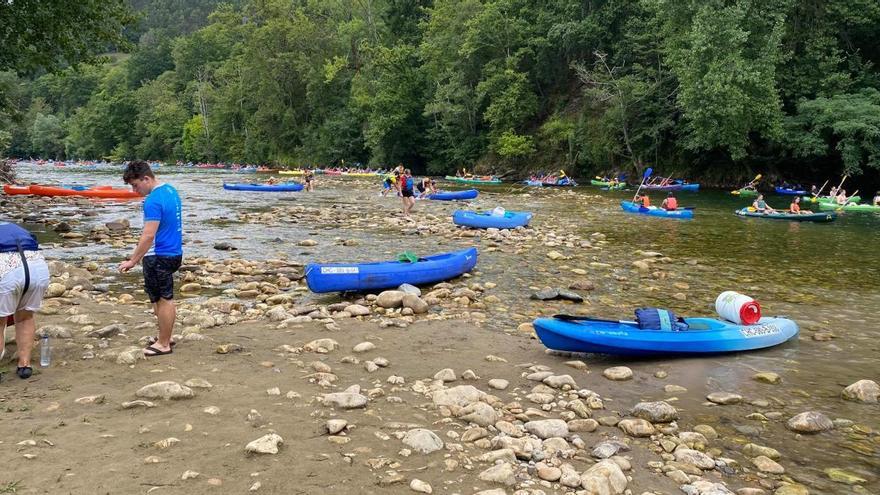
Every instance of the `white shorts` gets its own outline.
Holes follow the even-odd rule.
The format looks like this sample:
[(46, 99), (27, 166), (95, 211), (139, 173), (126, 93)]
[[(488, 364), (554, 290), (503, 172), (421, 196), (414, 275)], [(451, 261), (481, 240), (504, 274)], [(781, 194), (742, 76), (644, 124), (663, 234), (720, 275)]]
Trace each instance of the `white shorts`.
[(48, 267), (44, 260), (28, 260), (30, 282), (27, 293), (23, 294), (25, 280), (23, 267), (19, 266), (0, 279), (0, 318), (4, 318), (20, 310), (35, 311), (40, 309), (44, 295), (49, 284), (50, 277)]

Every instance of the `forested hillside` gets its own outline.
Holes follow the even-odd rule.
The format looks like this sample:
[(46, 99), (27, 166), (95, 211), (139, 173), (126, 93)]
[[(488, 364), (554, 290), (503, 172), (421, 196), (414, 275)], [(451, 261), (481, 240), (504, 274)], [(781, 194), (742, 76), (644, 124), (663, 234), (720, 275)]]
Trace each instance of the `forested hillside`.
[(6, 154), (12, 156), (219, 161), (296, 165), (318, 163), (406, 164), (417, 170), (439, 174), (463, 167), (514, 173), (562, 168), (580, 174), (647, 167), (722, 183), (760, 172), (807, 179), (847, 173), (876, 177), (880, 161), (880, 4), (874, 0), (832, 0), (799, 3), (791, 0), (683, 1), (661, 0), (558, 1), (510, 0), (257, 0), (227, 3), (176, 0), (131, 0), (139, 20), (126, 28), (130, 53), (112, 53), (105, 62), (34, 75), (0, 72), (0, 85), (9, 118), (4, 119)]

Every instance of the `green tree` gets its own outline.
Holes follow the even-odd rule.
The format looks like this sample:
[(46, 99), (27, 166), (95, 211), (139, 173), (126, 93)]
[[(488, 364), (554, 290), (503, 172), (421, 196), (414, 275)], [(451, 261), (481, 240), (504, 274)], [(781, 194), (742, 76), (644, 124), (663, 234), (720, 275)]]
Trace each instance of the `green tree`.
[(43, 157), (59, 159), (63, 157), (65, 131), (60, 120), (57, 116), (51, 114), (47, 115), (40, 113), (36, 117), (31, 130), (31, 138), (34, 151)]
[(95, 61), (94, 54), (105, 51), (112, 45), (123, 46), (127, 43), (122, 34), (123, 28), (134, 21), (123, 0), (78, 0), (73, 2), (61, 0), (15, 0), (0, 3), (0, 39), (0, 70), (13, 70), (22, 74), (33, 73), (40, 69), (53, 70), (84, 61)]

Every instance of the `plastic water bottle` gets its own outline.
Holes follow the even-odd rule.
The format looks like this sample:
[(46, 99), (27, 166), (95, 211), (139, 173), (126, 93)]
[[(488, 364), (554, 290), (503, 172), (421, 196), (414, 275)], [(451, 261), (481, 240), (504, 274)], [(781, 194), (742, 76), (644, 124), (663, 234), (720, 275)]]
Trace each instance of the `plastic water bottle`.
[(51, 360), (51, 355), (50, 344), (48, 335), (43, 335), (41, 339), (40, 354), (40, 366), (45, 368), (50, 366)]

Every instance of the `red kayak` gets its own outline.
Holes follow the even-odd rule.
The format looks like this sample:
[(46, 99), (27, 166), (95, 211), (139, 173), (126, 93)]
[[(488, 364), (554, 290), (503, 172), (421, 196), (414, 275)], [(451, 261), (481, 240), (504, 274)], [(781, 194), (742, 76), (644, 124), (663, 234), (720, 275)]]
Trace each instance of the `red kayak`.
[(3, 189), (4, 193), (8, 195), (27, 195), (32, 193), (29, 186), (21, 186), (9, 184), (4, 184)]
[(90, 189), (82, 190), (77, 190), (59, 187), (32, 185), (29, 193), (42, 196), (72, 196), (109, 199), (135, 199), (140, 197), (137, 193), (130, 189), (115, 189), (109, 186), (98, 186)]

